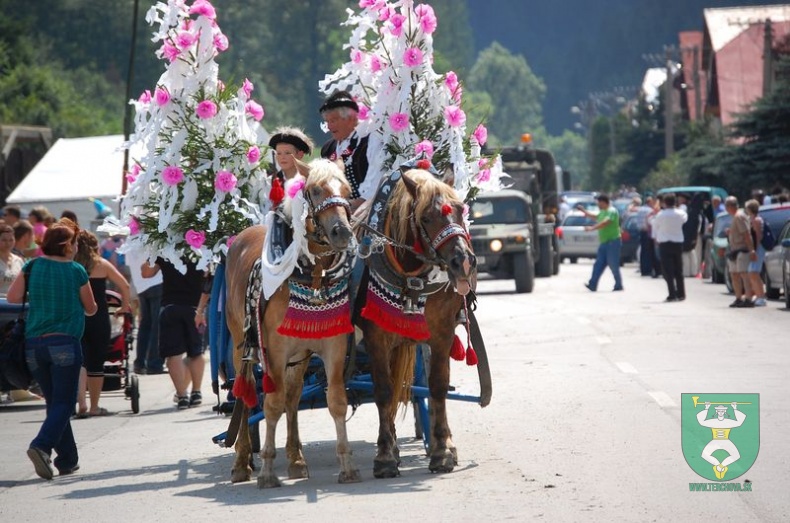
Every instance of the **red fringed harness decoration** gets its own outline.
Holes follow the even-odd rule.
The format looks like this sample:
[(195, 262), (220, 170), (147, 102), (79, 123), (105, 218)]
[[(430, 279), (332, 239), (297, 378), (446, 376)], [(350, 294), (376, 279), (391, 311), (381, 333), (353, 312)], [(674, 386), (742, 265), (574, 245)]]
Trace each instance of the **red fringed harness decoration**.
[(277, 332), (284, 336), (308, 339), (319, 339), (352, 333), (354, 329), (351, 320), (348, 286), (348, 278), (342, 278), (326, 290), (322, 290), (318, 298), (312, 286), (300, 283), (292, 279), (288, 280), (290, 294), (288, 307), (282, 324), (278, 327)]
[(427, 295), (420, 295), (415, 308), (405, 313), (400, 289), (388, 284), (380, 278), (376, 272), (371, 271), (369, 280), (365, 305), (361, 312), (362, 317), (371, 321), (386, 331), (419, 341), (430, 339), (430, 332), (424, 314), (424, 309), (427, 299)]

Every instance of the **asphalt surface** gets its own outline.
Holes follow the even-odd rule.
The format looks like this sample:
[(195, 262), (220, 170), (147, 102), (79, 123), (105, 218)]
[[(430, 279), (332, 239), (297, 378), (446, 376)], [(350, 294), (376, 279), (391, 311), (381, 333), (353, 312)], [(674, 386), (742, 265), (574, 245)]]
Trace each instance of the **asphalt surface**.
[[(586, 260), (575, 265), (564, 264), (559, 277), (537, 280), (533, 294), (514, 294), (512, 281), (481, 281), (478, 313), (492, 367), (494, 393), (491, 405), (483, 409), (471, 403), (453, 402), (448, 410), (459, 457), (458, 468), (448, 475), (429, 474), (421, 442), (415, 439), (411, 412), (397, 421), (402, 463), (400, 478), (376, 480), (371, 473), (378, 424), (375, 406), (364, 405), (349, 415), (348, 430), (362, 483), (338, 485), (333, 424), (327, 410), (301, 411), (300, 430), (312, 477), (302, 480), (285, 480), (284, 423), (279, 424), (277, 468), (283, 487), (260, 491), (254, 482), (231, 485), (232, 450), (212, 445), (211, 437), (226, 430), (228, 419), (212, 412), (208, 373), (204, 382), (204, 406), (177, 412), (168, 375), (140, 377), (142, 413), (133, 415), (121, 392), (107, 393), (101, 404), (116, 415), (72, 421), (80, 452), (80, 471), (48, 482), (37, 477), (25, 453), (44, 416), (43, 402), (31, 401), (0, 407), (0, 521), (160, 521), (275, 520), (315, 518), (321, 521), (610, 521), (789, 521), (790, 513), (785, 474), (790, 462), (786, 433), (790, 422), (790, 388), (786, 379), (790, 361), (785, 340), (790, 313), (779, 300), (762, 309), (729, 310), (725, 287), (687, 278), (687, 301), (667, 304), (664, 281), (638, 277), (632, 265), (624, 267), (625, 293), (610, 292), (611, 276), (605, 275), (597, 294), (582, 287), (592, 268)], [(681, 449), (680, 394), (697, 392), (757, 392), (761, 403), (760, 448), (756, 462), (739, 482), (749, 480), (752, 492), (689, 492), (690, 482), (705, 482), (686, 465)], [(454, 361), (452, 382), (460, 393), (477, 393), (476, 371)]]

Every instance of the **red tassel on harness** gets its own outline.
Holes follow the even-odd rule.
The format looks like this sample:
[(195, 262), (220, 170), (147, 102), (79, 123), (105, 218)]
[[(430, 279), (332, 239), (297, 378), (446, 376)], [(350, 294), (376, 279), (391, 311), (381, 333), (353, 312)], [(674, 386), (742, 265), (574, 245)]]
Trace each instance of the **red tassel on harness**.
[(279, 178), (275, 176), (272, 182), (272, 186), (269, 194), (269, 198), (272, 203), (275, 207), (280, 204), (283, 200), (285, 196), (285, 192), (282, 184)]
[(245, 405), (250, 408), (255, 407), (258, 402), (258, 396), (256, 391), (254, 385), (250, 384), (244, 376), (238, 375), (234, 381), (232, 392), (235, 397), (244, 401)]
[(452, 346), (450, 354), (451, 358), (458, 361), (463, 361), (465, 358), (465, 350), (459, 337), (455, 335)]
[(469, 345), (466, 351), (466, 361), (467, 365), (472, 366), (477, 365), (478, 361), (478, 359), (475, 351), (471, 345)]
[(272, 378), (267, 374), (263, 375), (262, 387), (264, 393), (271, 393), (275, 392), (276, 388), (275, 384)]

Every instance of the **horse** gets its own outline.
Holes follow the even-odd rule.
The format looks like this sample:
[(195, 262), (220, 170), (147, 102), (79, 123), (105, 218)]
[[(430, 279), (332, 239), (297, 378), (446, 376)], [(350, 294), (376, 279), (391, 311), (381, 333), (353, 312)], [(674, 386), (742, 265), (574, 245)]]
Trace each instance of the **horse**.
[[(360, 482), (360, 475), (353, 463), (346, 428), (347, 399), (343, 374), (347, 343), (347, 334), (353, 330), (350, 320), (350, 307), (347, 302), (345, 313), (347, 328), (325, 335), (320, 332), (304, 332), (305, 337), (294, 337), (293, 333), (283, 332), (281, 327), (288, 324), (289, 299), (293, 299), (289, 287), (298, 281), (297, 270), (260, 307), (260, 312), (251, 311), (247, 297), (251, 274), (257, 267), (267, 234), (274, 234), (265, 225), (255, 225), (239, 234), (228, 250), (226, 266), (226, 315), (234, 346), (234, 365), (237, 370), (234, 391), (252, 388), (252, 405), (257, 402), (255, 379), (251, 372), (253, 365), (243, 361), (245, 345), (253, 344), (256, 353), (260, 351), (264, 365), (264, 397), (263, 408), (266, 425), (265, 439), (260, 454), (263, 465), (257, 480), (258, 488), (276, 487), (281, 484), (274, 471), (276, 425), (285, 410), (287, 421), (287, 438), (286, 449), (289, 479), (308, 478), (309, 474), (298, 433), (297, 412), (302, 389), (304, 373), (312, 354), (316, 354), (323, 360), (328, 381), (327, 404), (336, 427), (337, 441), (336, 451), (340, 462), (339, 483)], [(307, 209), (305, 232), (309, 252), (315, 256), (313, 266), (305, 268), (312, 287), (310, 299), (319, 297), (331, 283), (328, 276), (354, 245), (352, 228), (349, 223), (351, 189), (340, 167), (327, 160), (315, 160), (310, 163), (302, 191)], [(252, 451), (247, 420), (249, 405), (237, 397), (237, 405), (242, 404), (238, 439), (235, 446), (236, 456), (232, 470), (232, 483), (251, 480)], [(245, 338), (245, 320), (254, 324), (257, 316), (259, 322), (261, 347), (255, 336)], [(302, 325), (309, 331), (316, 323), (309, 320)], [(300, 171), (304, 171), (305, 165), (300, 163)]]
[[(446, 399), (449, 387), (449, 359), (455, 343), (459, 343), (454, 334), (459, 312), (465, 311), (465, 297), (476, 281), (476, 261), (463, 220), (463, 203), (451, 187), (425, 170), (412, 169), (402, 174), (395, 172), (384, 182), (374, 203), (366, 227), (368, 238), (361, 234), (361, 245), (378, 241), (383, 248), (366, 257), (367, 273), (362, 285), (368, 289), (359, 293), (355, 310), (355, 324), (362, 330), (365, 349), (368, 354), (375, 400), (379, 416), (379, 429), (373, 475), (379, 479), (399, 476), (399, 456), (394, 423), (399, 404), (407, 405), (413, 380), (417, 342), (426, 342), (431, 348), (429, 380), (431, 421), (430, 428), (429, 469), (433, 472), (451, 472), (457, 463), (457, 453), (447, 420)], [(447, 278), (438, 282), (430, 281), (437, 268), (443, 270)], [(403, 304), (401, 316), (386, 307), (399, 300)], [(424, 316), (418, 313), (424, 302)], [(380, 195), (390, 191), (388, 198)]]

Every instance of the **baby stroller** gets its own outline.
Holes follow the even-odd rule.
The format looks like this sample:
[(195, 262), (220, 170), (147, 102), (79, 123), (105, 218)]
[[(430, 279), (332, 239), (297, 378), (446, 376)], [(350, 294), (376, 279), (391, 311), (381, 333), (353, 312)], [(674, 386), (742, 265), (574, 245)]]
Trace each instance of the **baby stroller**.
[(110, 315), (111, 333), (108, 354), (104, 366), (104, 377), (103, 391), (115, 391), (123, 389), (126, 398), (131, 400), (132, 412), (136, 414), (140, 412), (139, 399), (139, 381), (137, 376), (133, 373), (130, 361), (130, 354), (134, 341), (134, 327), (131, 313), (116, 315), (122, 304), (121, 294), (111, 290), (106, 290), (106, 296)]

